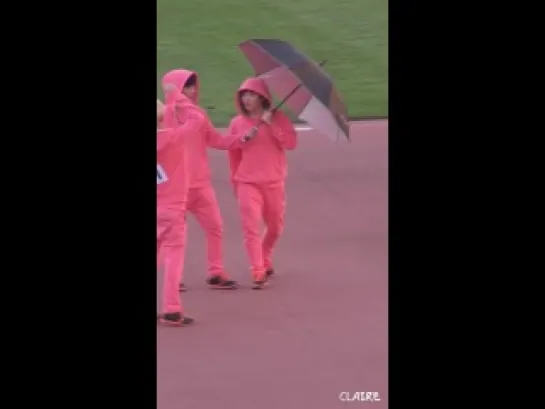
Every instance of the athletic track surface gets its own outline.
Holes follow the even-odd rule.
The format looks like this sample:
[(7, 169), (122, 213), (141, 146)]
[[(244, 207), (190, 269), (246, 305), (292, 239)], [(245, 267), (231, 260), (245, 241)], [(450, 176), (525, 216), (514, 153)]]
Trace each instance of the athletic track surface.
[(243, 245), (239, 216), (229, 180), (225, 152), (213, 151), (209, 154), (214, 184), (224, 220), (225, 238), (224, 251), (227, 270), (243, 287), (235, 291), (212, 291), (205, 286), (205, 243), (203, 234), (193, 218), (189, 217), (188, 243), (184, 280), (190, 290), (182, 295), (186, 313), (197, 320), (193, 326), (185, 328), (157, 328), (157, 408), (163, 409), (333, 409), (366, 403), (360, 402), (340, 402), (340, 392), (379, 392), (380, 400), (366, 405), (374, 409), (386, 409), (388, 389), (388, 246), (388, 121), (352, 122), (352, 142), (341, 141), (335, 143), (309, 129), (299, 130), (299, 148), (288, 154), (289, 168), (285, 230), (275, 253), (276, 276), (265, 291), (250, 291), (250, 275)]

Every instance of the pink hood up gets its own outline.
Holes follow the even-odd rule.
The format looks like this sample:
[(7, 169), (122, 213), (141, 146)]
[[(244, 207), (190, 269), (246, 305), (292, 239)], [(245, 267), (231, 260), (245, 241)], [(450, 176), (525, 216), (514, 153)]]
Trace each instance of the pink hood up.
[[(203, 113), (198, 106), (182, 93), (183, 87), (188, 78), (194, 73), (186, 70), (172, 70), (163, 76), (162, 81), (162, 86), (165, 98), (165, 111), (164, 118), (176, 118), (181, 123), (188, 114), (192, 114)], [(162, 126), (164, 126), (164, 119)]]
[(239, 113), (243, 114), (242, 108), (240, 104), (240, 95), (245, 91), (251, 91), (256, 93), (267, 99), (269, 103), (272, 107), (272, 98), (269, 89), (264, 80), (257, 78), (253, 77), (245, 80), (241, 85), (237, 91), (235, 95), (235, 105)]
[(168, 84), (174, 85), (180, 92), (183, 90), (185, 84), (191, 75), (195, 75), (196, 79), (196, 98), (194, 102), (197, 106), (198, 104), (200, 84), (199, 78), (197, 73), (193, 71), (182, 69), (176, 69), (168, 72), (163, 76), (162, 80), (162, 84), (165, 95), (166, 103), (168, 103), (168, 98), (171, 92), (165, 91), (165, 87)]

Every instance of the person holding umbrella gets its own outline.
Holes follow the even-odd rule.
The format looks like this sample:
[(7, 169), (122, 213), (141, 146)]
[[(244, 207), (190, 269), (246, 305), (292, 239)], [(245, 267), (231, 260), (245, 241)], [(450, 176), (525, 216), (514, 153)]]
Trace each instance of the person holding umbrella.
[[(247, 143), (228, 151), (231, 177), (241, 214), (245, 245), (249, 258), (253, 280), (253, 289), (262, 289), (270, 276), (274, 273), (272, 258), (273, 250), (283, 230), (286, 197), (285, 184), (287, 173), (286, 151), (295, 149), (297, 145), (297, 137), (295, 129), (288, 116), (281, 111), (271, 109), (272, 99), (266, 83), (260, 78), (248, 78), (236, 91), (235, 104), (239, 114), (230, 121), (229, 134), (248, 134)], [(260, 234), (261, 222), (264, 222), (266, 229), (263, 239)]]

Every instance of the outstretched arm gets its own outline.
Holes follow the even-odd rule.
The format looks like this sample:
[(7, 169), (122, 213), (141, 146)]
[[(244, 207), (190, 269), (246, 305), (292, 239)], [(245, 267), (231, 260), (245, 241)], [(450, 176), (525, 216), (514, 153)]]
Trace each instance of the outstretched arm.
[(237, 133), (231, 130), (230, 126), (227, 135), (223, 136), (217, 131), (209, 119), (205, 125), (206, 137), (207, 145), (212, 148), (220, 150), (229, 150), (236, 149), (240, 148), (244, 141), (244, 134)]

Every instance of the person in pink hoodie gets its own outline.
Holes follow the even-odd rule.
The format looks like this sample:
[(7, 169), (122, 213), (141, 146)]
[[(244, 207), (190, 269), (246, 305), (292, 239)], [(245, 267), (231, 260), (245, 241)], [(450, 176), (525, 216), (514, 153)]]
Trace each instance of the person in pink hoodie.
[[(235, 102), (239, 114), (231, 120), (228, 133), (239, 134), (248, 134), (250, 138), (247, 143), (229, 151), (229, 160), (231, 171), (231, 179), (233, 183), (241, 214), (245, 246), (249, 257), (254, 284), (253, 289), (261, 289), (274, 272), (272, 260), (273, 249), (283, 231), (285, 206), (285, 181), (287, 174), (286, 150), (294, 150), (297, 145), (296, 131), (288, 116), (281, 111), (271, 111), (271, 95), (265, 82), (257, 78), (250, 78), (244, 81), (236, 93)], [(262, 221), (266, 228), (264, 238), (259, 234)]]
[[(241, 135), (231, 133), (227, 136), (222, 136), (214, 127), (205, 111), (201, 109), (202, 117), (201, 125), (187, 140), (187, 162), (189, 177), (189, 186), (187, 202), (187, 210), (195, 216), (198, 222), (205, 232), (207, 243), (208, 275), (206, 282), (213, 288), (234, 289), (238, 286), (235, 281), (230, 279), (224, 267), (222, 250), (223, 232), (223, 223), (216, 197), (211, 181), (211, 174), (207, 154), (207, 148), (226, 150), (235, 148), (241, 144)], [(172, 84), (198, 107), (199, 91), (199, 80), (197, 72), (181, 69), (176, 69), (165, 74), (162, 80), (163, 84)], [(182, 291), (186, 289), (183, 283), (179, 286)], [(166, 91), (164, 96), (168, 99), (169, 95)]]
[[(165, 107), (158, 99), (157, 104), (157, 263), (158, 270), (162, 266), (164, 270), (162, 312), (159, 318), (162, 324), (177, 326), (192, 324), (193, 319), (184, 315), (178, 290), (181, 278), (184, 261), (185, 241), (185, 214), (187, 202), (188, 180), (185, 140), (199, 129), (202, 119), (202, 115), (188, 99), (179, 94), (173, 93), (169, 106)], [(177, 120), (177, 115), (182, 111), (185, 119), (183, 123)]]

